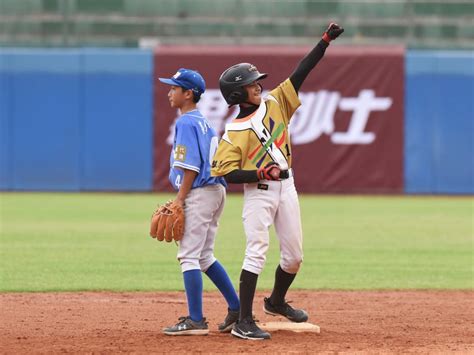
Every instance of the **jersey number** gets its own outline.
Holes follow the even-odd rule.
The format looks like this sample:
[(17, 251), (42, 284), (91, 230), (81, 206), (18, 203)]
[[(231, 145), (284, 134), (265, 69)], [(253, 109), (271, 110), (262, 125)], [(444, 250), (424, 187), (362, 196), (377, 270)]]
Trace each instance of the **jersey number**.
[(175, 186), (179, 189), (180, 189), (181, 183), (181, 176), (179, 175), (178, 174), (175, 180)]

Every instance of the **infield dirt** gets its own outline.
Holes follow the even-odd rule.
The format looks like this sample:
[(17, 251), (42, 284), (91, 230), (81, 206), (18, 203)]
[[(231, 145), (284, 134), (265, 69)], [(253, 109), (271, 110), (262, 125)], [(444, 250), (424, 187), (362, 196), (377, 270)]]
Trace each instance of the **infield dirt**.
[[(268, 341), (245, 341), (217, 332), (217, 325), (226, 315), (226, 305), (218, 292), (206, 293), (204, 297), (204, 312), (209, 322), (210, 335), (202, 337), (173, 337), (162, 335), (161, 329), (176, 322), (178, 317), (187, 314), (184, 292), (111, 293), (107, 292), (56, 293), (0, 293), (1, 318), (0, 327), (0, 353), (221, 353), (374, 353), (474, 353), (474, 291), (315, 291), (290, 291), (288, 298), (294, 301), (294, 305), (305, 308), (309, 313), (311, 322), (321, 327), (321, 334), (280, 331), (272, 332), (272, 339)], [(257, 318), (262, 321), (278, 321), (283, 319), (266, 315), (262, 311), (262, 299), (268, 293), (258, 292), (254, 302), (254, 308)]]

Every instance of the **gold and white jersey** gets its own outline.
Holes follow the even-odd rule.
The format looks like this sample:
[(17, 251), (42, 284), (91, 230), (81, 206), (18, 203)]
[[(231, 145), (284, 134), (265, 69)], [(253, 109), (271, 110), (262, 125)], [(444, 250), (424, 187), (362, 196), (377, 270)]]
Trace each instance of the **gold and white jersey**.
[(288, 78), (276, 88), (269, 92), (267, 96), (263, 99), (258, 109), (247, 117), (234, 120), (225, 126), (225, 132), (219, 144), (213, 159), (211, 174), (215, 176), (223, 176), (236, 169), (255, 170), (273, 161), (279, 164), (282, 170), (291, 169), (291, 147), (288, 126), (292, 116), (301, 103), (291, 82)]

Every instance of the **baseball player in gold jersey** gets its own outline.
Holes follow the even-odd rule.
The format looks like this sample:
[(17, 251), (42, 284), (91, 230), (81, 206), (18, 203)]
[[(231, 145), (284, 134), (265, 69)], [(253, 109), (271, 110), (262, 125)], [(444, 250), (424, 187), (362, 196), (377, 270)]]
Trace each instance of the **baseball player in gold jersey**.
[(228, 183), (244, 183), (244, 192), (243, 223), (247, 240), (245, 257), (240, 278), (240, 310), (239, 319), (234, 325), (231, 333), (236, 337), (255, 340), (270, 339), (270, 334), (260, 329), (252, 318), (252, 307), (258, 276), (263, 269), (269, 244), (269, 228), (273, 223), (280, 243), (280, 262), (276, 270), (274, 287), (270, 296), (264, 299), (264, 310), (267, 314), (284, 316), (294, 322), (304, 322), (308, 320), (308, 315), (304, 310), (292, 308), (285, 300), (285, 296), (299, 269), (303, 259), (302, 230), (298, 198), (293, 179), (291, 146), (288, 128), (292, 116), (300, 104), (298, 92), (304, 80), (323, 56), (331, 40), (336, 38), (345, 30), (337, 24), (331, 23), (316, 46), (301, 61), (290, 77), (273, 90), (262, 100), (262, 85), (258, 82), (268, 76), (264, 73), (260, 73), (254, 65), (247, 63), (240, 63), (229, 68), (222, 73), (219, 82), (221, 91), (229, 106), (239, 104), (240, 111), (236, 119), (227, 125), (213, 160), (211, 173), (215, 176), (224, 176)]

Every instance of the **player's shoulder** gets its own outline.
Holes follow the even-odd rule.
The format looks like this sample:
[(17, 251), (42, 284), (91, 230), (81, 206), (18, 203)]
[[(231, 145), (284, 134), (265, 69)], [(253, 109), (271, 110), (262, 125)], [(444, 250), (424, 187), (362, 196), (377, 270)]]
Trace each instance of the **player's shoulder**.
[(234, 145), (232, 139), (232, 135), (234, 134), (230, 131), (225, 131), (220, 140), (219, 146), (220, 145), (228, 145), (232, 146)]
[(188, 112), (187, 112), (181, 115), (176, 122), (177, 127), (190, 126), (197, 126), (199, 123), (199, 121), (204, 119), (204, 118), (200, 112), (196, 110)]
[(197, 109), (194, 109), (194, 110), (184, 113), (183, 116), (185, 116), (189, 119), (200, 119), (204, 118), (204, 117), (201, 112)]
[(269, 90), (268, 94), (276, 93), (274, 92), (281, 90), (285, 90), (296, 91), (291, 80), (288, 78), (282, 82), (280, 83), (274, 88), (270, 91)]
[(267, 103), (272, 102), (279, 104), (279, 100), (283, 98), (284, 97), (293, 97), (298, 96), (298, 95), (290, 79), (289, 78), (282, 82), (276, 87), (267, 93), (265, 100)]

